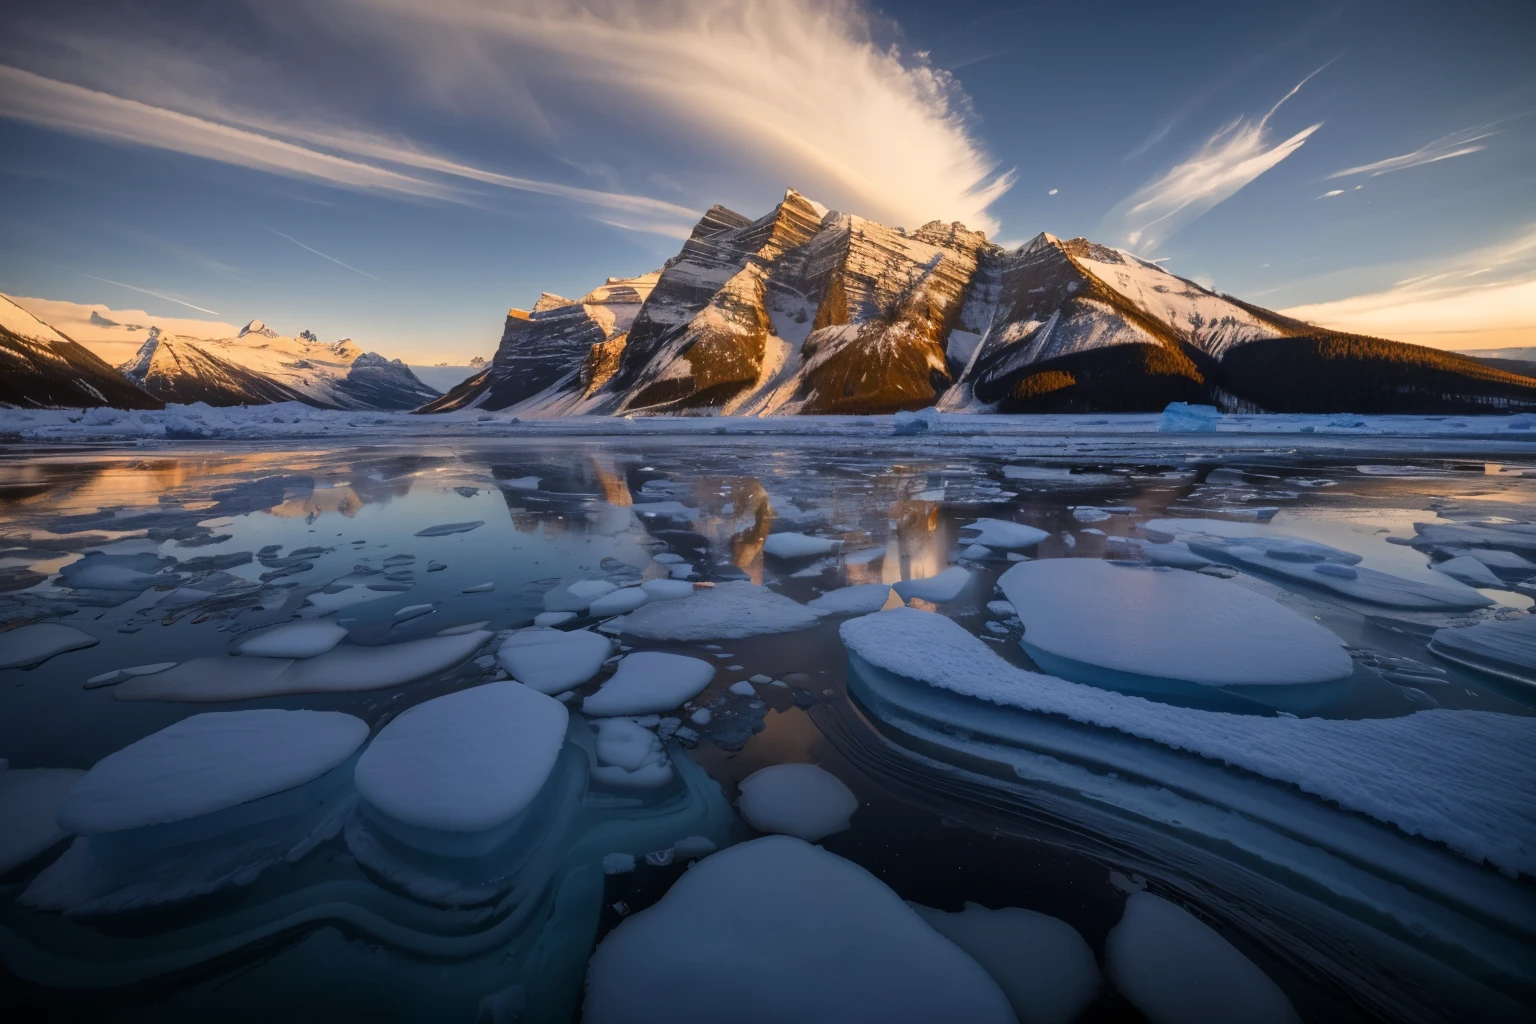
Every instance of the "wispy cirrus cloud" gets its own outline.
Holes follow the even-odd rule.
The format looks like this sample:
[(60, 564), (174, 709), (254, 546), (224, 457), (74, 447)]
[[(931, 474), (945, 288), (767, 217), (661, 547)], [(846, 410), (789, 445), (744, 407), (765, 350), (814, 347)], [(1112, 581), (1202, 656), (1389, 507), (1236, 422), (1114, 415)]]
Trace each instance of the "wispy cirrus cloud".
[(1328, 174), (1327, 180), (1358, 175), (1368, 175), (1372, 177), (1481, 152), (1487, 147), (1478, 143), (1499, 133), (1488, 130), (1491, 126), (1484, 126), (1451, 133), (1411, 152), (1362, 165), (1347, 168)]
[(372, 274), (362, 270), (312, 247), (285, 233), (272, 228), (268, 228), (272, 233), (289, 241), (301, 248), (311, 253), (338, 265), (361, 276), (368, 278), (383, 284), (388, 283)]
[(1320, 122), (1276, 142), (1268, 124), (1279, 108), (1324, 68), (1319, 68), (1301, 80), (1259, 119), (1235, 119), (1213, 135), (1191, 156), (1142, 186), (1108, 213), (1100, 229), (1108, 235), (1117, 236), (1130, 248), (1149, 253), (1183, 227), (1227, 199), (1296, 151), (1321, 126)]
[(81, 273), (82, 277), (140, 293), (215, 316), (223, 315), (218, 312), (186, 301), (165, 293), (98, 276)]

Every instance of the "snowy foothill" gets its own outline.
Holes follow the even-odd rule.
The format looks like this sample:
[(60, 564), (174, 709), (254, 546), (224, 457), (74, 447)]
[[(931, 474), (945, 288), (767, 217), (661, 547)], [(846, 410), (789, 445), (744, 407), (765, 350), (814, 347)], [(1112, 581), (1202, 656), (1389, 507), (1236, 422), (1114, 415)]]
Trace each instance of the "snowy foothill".
[(1008, 998), (1021, 1024), (1071, 1024), (1096, 997), (1102, 981), (1092, 949), (1073, 927), (1061, 919), (1022, 908), (989, 909), (967, 902), (961, 911), (949, 913), (913, 904), (913, 909), (933, 928), (975, 959), (992, 976)]
[(982, 518), (960, 528), (965, 532), (974, 531), (974, 535), (965, 538), (964, 542), (1001, 550), (1024, 550), (1035, 546), (1051, 535), (1044, 530), (1011, 521), (986, 518)]
[(646, 638), (691, 641), (741, 638), (758, 635), (796, 631), (814, 626), (820, 618), (804, 605), (746, 580), (724, 582), (677, 600), (655, 602), (607, 623), (605, 630)]
[(69, 836), (57, 823), (58, 811), (68, 792), (87, 773), (77, 769), (14, 769), (0, 769), (0, 821), (5, 824), (0, 830), (0, 876), (41, 854)]
[(249, 636), (243, 636), (232, 645), (229, 653), (272, 658), (302, 659), (318, 656), (332, 649), (347, 636), (348, 630), (331, 621), (310, 620), (289, 623)]
[(1349, 677), (1354, 667), (1341, 641), (1323, 626), (1235, 583), (1181, 570), (1122, 566), (1094, 559), (1042, 559), (1013, 566), (997, 583), (1025, 625), (1024, 649), (1047, 671), (1083, 682), (1158, 684), (1166, 680), (1215, 687), (1321, 683)]
[(413, 840), (412, 829), (459, 833), (485, 833), (511, 821), (531, 803), (544, 786), (564, 742), (568, 713), (562, 703), (514, 681), (489, 683), (441, 696), (411, 707), (386, 724), (358, 760), (355, 776), (358, 791), (369, 807), (408, 829), (393, 831), (407, 843)]
[(1247, 1024), (1299, 1024), (1300, 1018), (1284, 992), (1257, 966), (1207, 924), (1164, 898), (1143, 891), (1130, 894), (1121, 921), (1110, 931), (1105, 946), (1105, 971), (1117, 989), (1150, 1020), (1162, 1024), (1206, 1024), (1213, 1021), (1241, 1021)]
[(902, 599), (919, 599), (937, 603), (941, 603), (953, 600), (959, 596), (971, 582), (972, 575), (970, 571), (960, 566), (952, 566), (933, 576), (899, 581), (891, 586)]
[(714, 677), (715, 667), (700, 659), (662, 652), (643, 651), (626, 655), (619, 663), (614, 673), (598, 690), (583, 701), (582, 712), (595, 716), (623, 716), (659, 713), (677, 708), (703, 691)]
[(75, 835), (89, 836), (184, 820), (254, 801), (305, 784), (344, 763), (365, 741), (369, 727), (361, 719), (340, 712), (263, 709), (198, 714), (182, 720), (103, 758), (70, 790), (59, 809), (58, 824)]
[(874, 583), (849, 586), (827, 592), (808, 602), (806, 606), (818, 615), (826, 616), (849, 614), (866, 614), (883, 609), (891, 597), (891, 586), (884, 583)]
[(782, 834), (813, 842), (851, 827), (851, 818), (858, 808), (857, 798), (837, 777), (816, 765), (791, 763), (770, 766), (756, 771), (740, 783), (739, 810), (750, 825), (761, 832)]
[(545, 694), (558, 694), (588, 681), (599, 671), (603, 663), (613, 652), (612, 642), (606, 637), (585, 629), (564, 631), (551, 628), (533, 627), (515, 632), (504, 641), (497, 652), (497, 660), (513, 679)]
[(739, 1018), (749, 1008), (752, 1020), (839, 1024), (851, 1021), (911, 1022), (958, 1021), (1004, 1024), (1015, 1020), (1006, 997), (984, 969), (928, 925), (890, 889), (860, 866), (789, 836), (770, 836), (713, 853), (684, 873), (657, 904), (622, 921), (599, 945), (588, 966), (584, 1014), (587, 1024), (710, 1024)]
[(795, 559), (827, 554), (836, 550), (842, 545), (842, 540), (810, 536), (800, 533), (787, 532), (768, 535), (763, 544), (764, 552), (773, 557), (783, 559)]
[(1040, 715), (1058, 715), (1082, 724), (1115, 731), (1298, 787), (1301, 791), (1447, 846), (1476, 862), (1485, 860), (1510, 874), (1536, 875), (1536, 793), (1509, 780), (1536, 777), (1536, 718), (1470, 710), (1426, 710), (1395, 718), (1356, 720), (1256, 716), (1173, 706), (1022, 670), (1005, 661), (959, 625), (943, 616), (906, 609), (895, 609), (843, 622), (839, 630), (847, 649), (872, 667), (955, 694)]
[(36, 666), (60, 654), (95, 646), (100, 641), (94, 635), (74, 627), (56, 623), (34, 623), (17, 627), (0, 634), (0, 669), (21, 668)]

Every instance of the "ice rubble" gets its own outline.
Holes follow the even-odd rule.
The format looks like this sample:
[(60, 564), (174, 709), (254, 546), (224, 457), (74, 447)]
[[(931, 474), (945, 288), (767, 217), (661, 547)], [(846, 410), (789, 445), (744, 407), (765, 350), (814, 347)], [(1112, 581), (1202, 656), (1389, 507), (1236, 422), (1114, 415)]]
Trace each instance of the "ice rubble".
[(246, 803), (310, 782), (346, 761), (366, 739), (369, 727), (361, 719), (339, 712), (262, 709), (197, 714), (158, 731), (102, 759), (70, 790), (59, 810), (58, 824), (75, 835), (91, 836), (189, 819)]
[(1051, 535), (1045, 531), (1012, 521), (982, 518), (961, 527), (961, 531), (976, 531), (976, 536), (965, 538), (965, 542), (1002, 550), (1023, 550), (1034, 546)]
[(402, 685), (442, 672), (464, 661), (492, 636), (488, 631), (476, 630), (467, 633), (449, 634), (378, 646), (339, 645), (313, 658), (291, 660), (250, 656), (194, 658), (162, 673), (129, 679), (113, 692), (119, 700), (175, 700), (197, 702), (229, 701), (288, 694), (371, 691)]
[(369, 809), (380, 813), (385, 831), (412, 846), (422, 841), (417, 831), (486, 834), (511, 821), (535, 800), (554, 766), (565, 737), (568, 715), (564, 704), (519, 683), (506, 681), (489, 683), (441, 696), (411, 707), (389, 722), (359, 758), (355, 773), (356, 787)]
[(749, 1013), (754, 1020), (815, 1022), (880, 1021), (895, 1024), (949, 1020), (983, 1024), (1015, 1021), (1004, 994), (976, 962), (932, 929), (891, 890), (859, 866), (788, 836), (772, 836), (731, 847), (700, 861), (680, 877), (659, 903), (621, 922), (600, 944), (589, 963), (584, 1018), (590, 1024), (719, 1022)]
[(794, 559), (825, 554), (837, 550), (842, 544), (841, 540), (810, 536), (801, 533), (788, 532), (769, 535), (764, 541), (763, 549), (766, 554), (780, 559)]
[(1143, 890), (1130, 895), (1121, 921), (1110, 931), (1106, 941), (1106, 971), (1116, 988), (1155, 1024), (1206, 1024), (1213, 1021), (1241, 1021), (1247, 1024), (1299, 1024), (1300, 1018), (1283, 992), (1267, 975), (1210, 927), (1176, 905)]
[(882, 609), (890, 597), (892, 588), (886, 583), (871, 583), (854, 585), (830, 591), (808, 602), (806, 606), (817, 614), (824, 616), (847, 614), (867, 614)]
[(857, 798), (837, 777), (816, 765), (787, 763), (767, 767), (754, 772), (740, 783), (739, 809), (747, 822), (760, 832), (782, 834), (813, 842), (851, 827), (851, 818), (858, 808)]
[(1434, 633), (1429, 649), (1443, 658), (1497, 675), (1536, 685), (1536, 614), (1505, 620), (1489, 620), (1465, 628), (1442, 628)]
[(549, 628), (534, 627), (517, 631), (505, 640), (497, 652), (497, 660), (512, 678), (541, 693), (558, 694), (584, 683), (593, 677), (613, 651), (613, 644), (608, 638), (584, 629), (565, 631)]
[(1322, 683), (1349, 677), (1354, 667), (1341, 641), (1324, 627), (1259, 594), (1224, 580), (1179, 570), (1129, 567), (1095, 559), (1036, 560), (1011, 567), (997, 583), (1026, 625), (1023, 646), (1043, 669), (1079, 681), (1155, 689), (1170, 681), (1217, 687)]
[(619, 663), (614, 675), (604, 682), (597, 692), (584, 699), (582, 706), (583, 713), (596, 716), (622, 716), (658, 713), (677, 708), (700, 693), (714, 677), (715, 667), (700, 659), (661, 652), (642, 651), (627, 655)]
[(839, 629), (849, 651), (873, 667), (956, 694), (1115, 731), (1293, 785), (1307, 793), (1444, 845), (1475, 861), (1487, 861), (1510, 874), (1536, 875), (1536, 787), (1509, 784), (1511, 779), (1536, 779), (1536, 719), (1470, 710), (1430, 710), (1392, 719), (1350, 720), (1251, 716), (1171, 706), (1021, 670), (998, 657), (985, 644), (946, 617), (907, 609), (896, 609), (844, 622)]
[(330, 650), (348, 635), (348, 630), (332, 622), (311, 620), (283, 624), (259, 634), (241, 637), (232, 646), (229, 653), (272, 658), (300, 659), (318, 656)]
[(892, 586), (895, 592), (904, 599), (916, 598), (937, 603), (946, 602), (957, 598), (970, 582), (972, 573), (961, 566), (952, 566), (931, 577), (899, 581)]
[(1071, 1024), (1094, 999), (1102, 981), (1092, 950), (1078, 932), (1063, 920), (1022, 908), (989, 909), (967, 902), (961, 912), (949, 913), (910, 903), (914, 910), (937, 931), (975, 959), (991, 975), (1008, 998), (1021, 1024)]
[(0, 633), (0, 669), (27, 667), (38, 665), (59, 654), (91, 647), (99, 643), (98, 637), (71, 626), (55, 623), (33, 623)]
[(679, 600), (653, 603), (607, 623), (604, 630), (646, 638), (691, 641), (718, 639), (737, 639), (756, 635), (796, 631), (814, 626), (820, 620), (814, 612), (795, 601), (747, 581), (738, 580), (723, 582)]
[(0, 769), (0, 822), (4, 822), (4, 828), (0, 828), (0, 877), (69, 837), (57, 824), (58, 810), (67, 793), (86, 773), (77, 769)]

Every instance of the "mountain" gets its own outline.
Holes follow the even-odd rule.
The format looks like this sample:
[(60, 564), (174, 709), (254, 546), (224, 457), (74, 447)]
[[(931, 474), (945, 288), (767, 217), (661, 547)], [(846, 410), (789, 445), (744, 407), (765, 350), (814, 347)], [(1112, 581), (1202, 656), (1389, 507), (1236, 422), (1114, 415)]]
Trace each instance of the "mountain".
[(438, 392), (426, 386), (399, 360), (388, 360), (375, 353), (365, 353), (349, 339), (325, 345), (309, 330), (292, 337), (282, 336), (259, 320), (252, 320), (231, 339), (188, 339), (167, 334), (154, 327), (134, 357), (118, 367), (124, 375), (164, 402), (189, 403), (200, 401), (219, 406), (295, 401), (321, 408), (411, 410), (438, 397)]
[(1210, 291), (1120, 249), (1044, 234), (1008, 250), (957, 223), (930, 222), (911, 232), (828, 210), (790, 189), (776, 209), (755, 221), (717, 205), (704, 214), (678, 254), (653, 275), (609, 281), (578, 301), (545, 293), (531, 310), (511, 310), (492, 364), (419, 412), (506, 408), (530, 417), (584, 414), (874, 414), (935, 405), (952, 412), (1160, 411), (1171, 401), (1213, 404), (1230, 411), (1454, 413), (1536, 409), (1536, 378), (1527, 372), (1429, 348), (1331, 331)]
[(111, 366), (79, 344), (0, 295), (0, 404), (21, 407), (84, 407), (107, 406), (131, 409), (159, 409), (164, 403), (119, 375)]

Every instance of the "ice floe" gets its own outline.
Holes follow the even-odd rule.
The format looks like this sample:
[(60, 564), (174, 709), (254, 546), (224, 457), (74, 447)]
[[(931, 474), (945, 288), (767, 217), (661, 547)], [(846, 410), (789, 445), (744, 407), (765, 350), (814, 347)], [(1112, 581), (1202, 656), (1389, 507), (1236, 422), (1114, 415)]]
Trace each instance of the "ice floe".
[(692, 596), (695, 592), (693, 585), (685, 580), (659, 578), (644, 581), (639, 587), (653, 600), (676, 600)]
[(1440, 629), (1434, 633), (1429, 649), (1443, 658), (1497, 675), (1536, 685), (1536, 616), (1527, 615), (1507, 620), (1490, 620), (1469, 627)]
[[(385, 831), (409, 845), (422, 844), (424, 832), (472, 833), (484, 836), (511, 822), (536, 798), (553, 768), (565, 737), (568, 715), (565, 705), (518, 682), (493, 682), (444, 695), (409, 708), (387, 724), (360, 757), (355, 770), (356, 787), (370, 810), (380, 813)], [(488, 837), (490, 844), (503, 837)]]
[(730, 848), (703, 859), (680, 877), (659, 903), (622, 921), (599, 945), (588, 967), (584, 1019), (590, 1024), (649, 1022), (687, 1024), (739, 1019), (748, 1007), (753, 1020), (838, 1024), (858, 1020), (897, 1024), (946, 1020), (1001, 1024), (1015, 1020), (1004, 994), (977, 963), (922, 921), (895, 893), (861, 867), (796, 839), (774, 835)]
[(916, 598), (936, 603), (943, 603), (957, 598), (971, 581), (971, 571), (959, 566), (952, 566), (933, 576), (896, 582), (892, 587), (898, 595), (904, 599)]
[(69, 836), (57, 823), (58, 811), (67, 793), (87, 773), (77, 769), (2, 769), (0, 773), (0, 822), (4, 822), (4, 828), (0, 828), (0, 876), (41, 854)]
[(1342, 642), (1324, 627), (1259, 594), (1229, 582), (1198, 574), (1168, 569), (1129, 567), (1092, 559), (1048, 559), (1010, 567), (998, 584), (1026, 626), (1023, 647), (1045, 671), (1080, 681), (1157, 691), (1179, 682), (1219, 687), (1323, 683), (1348, 677), (1354, 669)]
[(582, 705), (583, 713), (595, 716), (623, 716), (659, 713), (677, 708), (701, 692), (714, 677), (714, 667), (701, 659), (661, 652), (637, 652), (625, 656), (619, 663), (613, 676), (603, 683), (597, 692), (585, 698)]
[(1502, 588), (1505, 584), (1482, 561), (1469, 555), (1461, 555), (1434, 564), (1432, 568), (1459, 582), (1475, 588)]
[(1204, 922), (1165, 899), (1144, 891), (1129, 896), (1121, 921), (1109, 932), (1105, 947), (1106, 972), (1118, 990), (1156, 1024), (1206, 1024), (1213, 1021), (1241, 1021), (1247, 1024), (1299, 1024), (1300, 1018), (1283, 992), (1266, 974)]
[(28, 667), (38, 665), (60, 654), (94, 646), (99, 642), (98, 637), (77, 628), (57, 623), (33, 623), (0, 633), (0, 669)]
[(271, 658), (300, 659), (318, 656), (330, 650), (348, 635), (348, 630), (333, 622), (312, 620), (283, 624), (255, 635), (243, 636), (231, 646), (230, 653)]
[(561, 625), (578, 617), (574, 611), (560, 611), (556, 612), (543, 612), (535, 615), (533, 621), (534, 626), (541, 627), (553, 627)]
[[(1536, 778), (1536, 718), (1469, 710), (1429, 710), (1389, 719), (1349, 720), (1255, 716), (1172, 706), (1021, 670), (998, 657), (987, 645), (945, 617), (906, 609), (897, 609), (843, 622), (839, 630), (850, 652), (875, 669), (977, 700), (1119, 732), (1295, 786), (1306, 793), (1447, 846), (1476, 862), (1485, 860), (1511, 874), (1536, 875), (1536, 789), (1510, 785), (1510, 779)], [(987, 720), (985, 713), (966, 717), (965, 728), (977, 729)], [(1005, 717), (997, 719), (999, 729), (1011, 728)]]
[(1013, 521), (983, 518), (961, 527), (962, 531), (976, 531), (975, 536), (966, 538), (964, 542), (1001, 550), (1021, 550), (1036, 546), (1041, 541), (1050, 536), (1046, 531)]
[(850, 586), (830, 591), (808, 602), (806, 606), (819, 615), (866, 614), (879, 610), (885, 606), (891, 595), (891, 586), (882, 582)]
[(811, 627), (819, 621), (817, 614), (796, 601), (746, 581), (737, 580), (723, 582), (712, 588), (696, 591), (690, 596), (678, 600), (653, 603), (607, 623), (604, 629), (650, 639), (667, 639), (691, 641), (714, 639), (734, 639), (757, 635), (795, 631)]
[(641, 587), (626, 587), (598, 598), (591, 603), (588, 609), (590, 616), (605, 617), (630, 612), (647, 603), (650, 599), (650, 593)]
[(857, 798), (837, 777), (816, 765), (790, 763), (770, 766), (756, 771), (740, 783), (739, 807), (744, 818), (760, 832), (790, 835), (809, 842), (813, 842), (851, 827), (851, 818), (858, 808)]
[(564, 631), (558, 629), (534, 627), (515, 632), (504, 641), (497, 653), (497, 660), (512, 678), (544, 694), (558, 694), (586, 682), (596, 675), (603, 663), (613, 652), (612, 642), (606, 637), (584, 629)]
[(1102, 980), (1092, 950), (1078, 932), (1064, 920), (1023, 908), (988, 909), (974, 903), (966, 903), (962, 911), (951, 913), (911, 904), (926, 922), (976, 960), (990, 974), (1008, 998), (1021, 1024), (1071, 1024), (1095, 998)]
[(826, 554), (836, 550), (842, 545), (842, 540), (810, 536), (801, 533), (788, 532), (769, 535), (764, 541), (763, 549), (766, 554), (780, 559), (793, 559)]
[(59, 825), (75, 835), (91, 836), (189, 819), (259, 799), (310, 782), (346, 761), (366, 739), (369, 727), (360, 719), (340, 712), (263, 709), (195, 714), (99, 760), (69, 792), (57, 813)]

